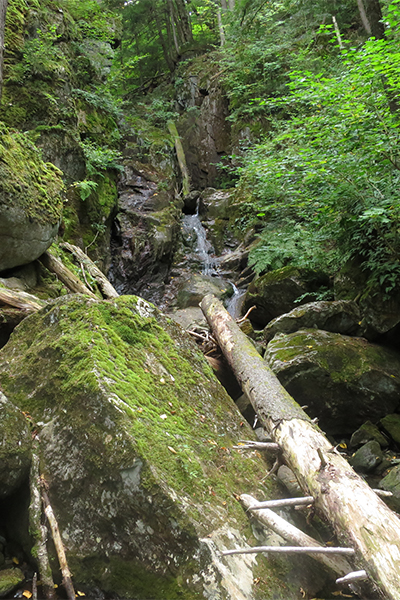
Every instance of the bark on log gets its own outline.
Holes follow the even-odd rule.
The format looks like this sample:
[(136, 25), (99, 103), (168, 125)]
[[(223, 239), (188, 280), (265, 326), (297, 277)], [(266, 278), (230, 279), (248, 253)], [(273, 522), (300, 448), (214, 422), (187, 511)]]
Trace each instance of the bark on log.
[(41, 303), (41, 301), (34, 296), (30, 294), (16, 290), (12, 290), (4, 288), (0, 288), (0, 304), (4, 304), (18, 309), (26, 313), (26, 315), (36, 311), (43, 307), (45, 303)]
[(96, 299), (96, 297), (80, 280), (80, 279), (73, 274), (67, 267), (65, 267), (61, 261), (53, 256), (47, 251), (38, 260), (50, 271), (56, 274), (60, 280), (68, 289), (74, 293), (79, 293), (88, 295)]
[(64, 548), (57, 521), (55, 516), (46, 491), (42, 488), (42, 497), (45, 513), (46, 516), (49, 522), (56, 551), (63, 577), (63, 585), (67, 595), (68, 600), (75, 600), (75, 593), (72, 581), (71, 573), (69, 569)]
[(88, 256), (77, 246), (65, 242), (60, 245), (74, 255), (77, 261), (86, 268), (89, 273), (97, 283), (104, 298), (109, 299), (120, 296), (119, 295), (113, 286), (102, 272)]
[[(314, 496), (316, 510), (330, 522), (343, 545), (353, 547), (356, 552), (356, 564), (360, 569), (364, 569), (376, 586), (375, 597), (390, 600), (400, 600), (400, 520), (353, 470), (345, 459), (333, 451), (332, 445), (283, 387), (249, 340), (232, 319), (221, 303), (209, 294), (201, 302), (202, 309), (224, 354), (263, 424), (275, 442), (281, 446), (283, 458), (296, 475), (305, 495)], [(325, 467), (321, 462), (320, 454), (324, 457)]]
[(35, 543), (32, 549), (32, 556), (36, 556), (38, 564), (41, 582), (42, 582), (42, 591), (43, 595), (46, 600), (55, 600), (57, 597), (55, 591), (53, 578), (46, 547), (47, 535), (47, 527), (42, 522), (42, 513), (41, 488), (39, 465), (38, 440), (34, 439), (30, 477), (30, 494), (31, 500), (29, 510), (29, 519), (30, 531)]

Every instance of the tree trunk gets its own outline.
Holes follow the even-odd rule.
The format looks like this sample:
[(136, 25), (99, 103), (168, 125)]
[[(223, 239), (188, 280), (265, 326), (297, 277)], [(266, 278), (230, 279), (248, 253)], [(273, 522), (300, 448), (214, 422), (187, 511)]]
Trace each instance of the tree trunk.
[(226, 10), (228, 9), (227, 2), (226, 0), (221, 0), (221, 6), (222, 10)]
[(276, 377), (218, 300), (209, 294), (201, 302), (202, 309), (224, 354), (262, 422), (274, 440), (281, 448), (283, 458), (296, 475), (305, 495), (314, 496), (316, 510), (324, 515), (332, 525), (339, 539), (355, 549), (358, 568), (365, 569), (370, 579), (376, 586), (376, 597), (388, 600), (400, 600), (400, 521), (369, 486), (355, 473), (344, 458), (334, 451), (331, 444), (301, 408), (281, 385)]
[(175, 66), (173, 61), (171, 57), (163, 34), (161, 25), (159, 17), (158, 12), (151, 7), (151, 11), (156, 27), (166, 63), (168, 68), (171, 73), (174, 71)]
[(381, 39), (385, 37), (385, 30), (383, 22), (383, 18), (380, 4), (378, 0), (364, 0), (364, 6), (367, 19), (370, 27), (371, 35), (377, 39)]
[(183, 35), (183, 42), (188, 43), (193, 41), (193, 37), (188, 14), (186, 7), (183, 0), (175, 0), (175, 4), (179, 23), (181, 27)]
[(190, 182), (189, 173), (187, 168), (185, 156), (181, 140), (179, 135), (175, 124), (173, 121), (169, 121), (167, 125), (170, 133), (173, 138), (177, 155), (178, 163), (181, 171), (182, 179), (182, 192), (185, 197), (190, 191)]
[(0, 0), (0, 100), (1, 102), (3, 83), (3, 74), (4, 52), (5, 28), (6, 12), (7, 10), (8, 0)]
[(228, 0), (229, 10), (233, 11), (235, 8), (235, 0)]
[(363, 0), (357, 0), (357, 3), (360, 15), (363, 25), (364, 28), (368, 34), (369, 35), (373, 34), (372, 33), (370, 24), (366, 14), (365, 9), (363, 2)]
[[(167, 0), (168, 4), (167, 30), (172, 28), (172, 37), (177, 57), (181, 56), (180, 55), (180, 50), (178, 40), (175, 23), (174, 17), (174, 13), (173, 9), (172, 0)], [(169, 21), (168, 19), (169, 16)]]
[(218, 9), (217, 14), (217, 19), (220, 37), (220, 43), (221, 47), (223, 47), (225, 43), (225, 34), (222, 20), (221, 11), (222, 10)]

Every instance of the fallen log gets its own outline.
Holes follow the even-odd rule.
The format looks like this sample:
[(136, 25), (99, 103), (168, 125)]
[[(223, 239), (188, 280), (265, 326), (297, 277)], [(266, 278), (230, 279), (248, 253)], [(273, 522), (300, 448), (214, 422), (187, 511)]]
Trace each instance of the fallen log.
[[(261, 524), (279, 535), (288, 542), (293, 545), (307, 547), (305, 546), (322, 547), (319, 542), (296, 527), (268, 508), (260, 509), (254, 516)], [(332, 570), (335, 574), (343, 576), (352, 571), (351, 563), (344, 557), (339, 555), (335, 556), (322, 553), (317, 553), (312, 555), (313, 558)], [(247, 494), (240, 495), (240, 501), (246, 510), (251, 510), (259, 505), (256, 499)]]
[(76, 276), (58, 259), (46, 251), (39, 259), (45, 268), (54, 273), (67, 288), (74, 293), (79, 293), (88, 295), (92, 297), (96, 298), (95, 294), (86, 286), (82, 283), (80, 279)]
[(88, 255), (83, 252), (80, 248), (74, 245), (65, 242), (59, 245), (70, 252), (76, 259), (82, 267), (86, 268), (89, 274), (95, 279), (104, 298), (109, 299), (120, 296), (110, 282), (102, 272), (89, 257)]
[(4, 288), (0, 288), (0, 304), (4, 304), (23, 311), (26, 315), (36, 311), (43, 307), (45, 303), (40, 301), (39, 299), (32, 295), (21, 291), (8, 289)]
[(355, 563), (366, 572), (375, 585), (375, 597), (390, 600), (400, 600), (400, 520), (378, 496), (335, 450), (319, 429), (282, 386), (266, 363), (217, 299), (209, 294), (202, 299), (201, 307), (217, 341), (243, 389), (248, 396), (260, 420), (274, 441), (280, 445), (283, 458), (295, 474), (305, 495), (313, 496), (316, 510), (330, 522), (340, 541), (356, 550)]

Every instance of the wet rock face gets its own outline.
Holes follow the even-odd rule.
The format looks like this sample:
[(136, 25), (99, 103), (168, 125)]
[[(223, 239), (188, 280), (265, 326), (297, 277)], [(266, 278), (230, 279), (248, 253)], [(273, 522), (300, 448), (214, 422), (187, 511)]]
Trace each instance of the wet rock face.
[[(214, 185), (218, 173), (216, 164), (230, 151), (230, 122), (226, 119), (229, 115), (229, 104), (217, 78), (214, 78), (206, 64), (202, 73), (188, 71), (185, 75), (185, 82), (182, 88), (178, 93), (178, 104), (187, 111), (179, 120), (177, 124), (178, 131), (181, 137), (193, 188), (202, 189)], [(193, 68), (197, 68), (194, 63)]]
[(14, 406), (6, 397), (3, 393), (0, 392), (0, 495), (0, 499), (10, 495), (21, 483), (28, 474), (30, 465), (31, 437), (27, 421), (21, 411)]
[(360, 338), (353, 338), (323, 331), (308, 329), (289, 334), (278, 334), (268, 345), (265, 357), (268, 363), (284, 386), (300, 405), (308, 405), (307, 413), (312, 417), (318, 416), (321, 428), (329, 434), (350, 434), (367, 420), (375, 421), (387, 414), (396, 410), (399, 405), (400, 391), (400, 356), (397, 352), (385, 349)]
[(149, 166), (131, 162), (125, 166), (125, 171), (120, 183), (119, 211), (115, 220), (111, 243), (112, 265), (109, 275), (110, 280), (119, 293), (124, 294), (139, 293), (144, 298), (159, 302), (163, 294), (165, 282), (167, 278), (180, 225), (179, 221), (180, 211), (175, 204), (170, 190), (160, 189), (157, 182), (163, 178)]
[[(29, 412), (40, 428), (40, 447), (42, 471), (49, 485), (49, 495), (58, 519), (70, 566), (77, 584), (94, 585), (127, 598), (241, 600), (290, 597), (292, 592), (282, 581), (282, 577), (259, 558), (237, 556), (227, 560), (220, 557), (219, 550), (246, 544), (247, 517), (232, 497), (232, 490), (256, 494), (266, 468), (256, 455), (244, 456), (231, 449), (239, 438), (251, 435), (231, 400), (216, 380), (203, 357), (182, 329), (144, 300), (136, 297), (120, 297), (112, 301), (97, 301), (76, 294), (53, 302), (23, 322), (0, 353), (0, 383), (10, 399), (21, 409)], [(257, 573), (269, 586), (253, 586), (257, 561)]]

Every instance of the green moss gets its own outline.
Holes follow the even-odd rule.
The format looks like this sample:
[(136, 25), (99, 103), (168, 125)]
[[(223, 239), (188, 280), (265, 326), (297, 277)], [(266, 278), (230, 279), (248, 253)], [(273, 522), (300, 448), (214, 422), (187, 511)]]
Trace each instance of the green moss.
[(12, 133), (0, 123), (0, 203), (10, 206), (20, 206), (32, 220), (41, 223), (56, 223), (60, 218), (62, 207), (62, 200), (63, 184), (60, 176), (61, 172), (53, 165), (43, 162), (38, 151), (24, 134)]
[(114, 592), (126, 598), (126, 590), (130, 590), (129, 598), (140, 600), (194, 600), (204, 598), (203, 594), (182, 586), (179, 582), (179, 578), (167, 574), (162, 576), (152, 572), (145, 571), (140, 563), (125, 560), (112, 556), (109, 560), (109, 564), (105, 565), (102, 559), (95, 557), (81, 561), (73, 558), (68, 560), (79, 588), (79, 581), (83, 579), (88, 585), (88, 572), (92, 583), (107, 592)]
[[(156, 313), (145, 318), (140, 315), (140, 301), (133, 297), (121, 297), (112, 302), (98, 302), (83, 299), (69, 300), (68, 305), (45, 309), (49, 314), (31, 321), (27, 339), (35, 338), (34, 349), (27, 340), (24, 348), (20, 329), (20, 348), (25, 374), (16, 381), (4, 371), (1, 380), (18, 405), (31, 414), (42, 414), (43, 410), (71, 409), (71, 418), (79, 425), (79, 413), (73, 412), (85, 397), (90, 398), (99, 393), (99, 372), (103, 380), (107, 380), (110, 390), (129, 419), (138, 455), (145, 455), (150, 447), (153, 470), (147, 473), (147, 487), (154, 487), (154, 472), (168, 486), (193, 499), (193, 516), (201, 522), (198, 502), (207, 501), (216, 506), (223, 522), (224, 503), (231, 503), (232, 490), (249, 491), (264, 473), (258, 458), (243, 457), (231, 447), (243, 433), (239, 428), (240, 419), (235, 407), (214, 378), (200, 353), (196, 351), (189, 340), (183, 340), (179, 348), (164, 329), (166, 322)], [(42, 373), (43, 385), (40, 394), (27, 394), (32, 384), (30, 373)], [(93, 445), (102, 445), (102, 432), (92, 429)], [(57, 315), (57, 325), (53, 327), (49, 344), (49, 327), (50, 313)], [(241, 509), (235, 504), (233, 510), (242, 519)], [(214, 423), (225, 420), (223, 430)], [(167, 328), (175, 328), (174, 323), (168, 321)], [(214, 393), (207, 392), (205, 385), (209, 385)]]

